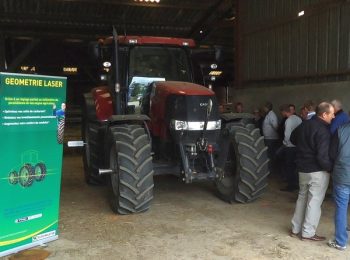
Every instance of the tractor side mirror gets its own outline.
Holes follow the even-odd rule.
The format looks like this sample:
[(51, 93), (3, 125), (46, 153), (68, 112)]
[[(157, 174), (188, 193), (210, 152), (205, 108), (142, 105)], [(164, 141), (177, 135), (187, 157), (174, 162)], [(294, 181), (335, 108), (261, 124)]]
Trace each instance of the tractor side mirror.
[(208, 103), (207, 110), (207, 117), (208, 119), (210, 115), (213, 107), (213, 103), (211, 99), (210, 98)]

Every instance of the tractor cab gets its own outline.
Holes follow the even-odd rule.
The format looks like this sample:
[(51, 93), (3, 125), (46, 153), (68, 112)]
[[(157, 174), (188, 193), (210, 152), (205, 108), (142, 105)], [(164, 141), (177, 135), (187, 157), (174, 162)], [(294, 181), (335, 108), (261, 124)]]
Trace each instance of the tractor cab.
[(191, 50), (194, 46), (193, 40), (187, 39), (157, 37), (125, 36), (118, 36), (118, 55), (115, 55), (115, 49), (112, 38), (108, 38), (99, 44), (99, 64), (102, 64), (100, 75), (103, 84), (108, 84), (114, 93), (114, 88), (116, 73), (116, 65), (115, 60), (118, 56), (118, 71), (123, 105), (130, 108), (122, 112), (132, 111), (134, 113), (140, 113), (140, 106), (145, 95), (149, 93), (149, 89), (152, 82), (169, 81), (196, 82), (201, 76), (194, 77), (194, 72), (200, 71), (196, 65), (191, 62)]

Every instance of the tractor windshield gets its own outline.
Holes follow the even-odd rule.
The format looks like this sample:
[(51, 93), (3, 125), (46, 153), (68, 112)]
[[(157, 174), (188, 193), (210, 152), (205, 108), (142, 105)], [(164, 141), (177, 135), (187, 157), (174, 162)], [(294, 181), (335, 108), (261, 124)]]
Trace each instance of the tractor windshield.
[(191, 80), (189, 70), (189, 66), (187, 56), (185, 50), (180, 48), (164, 47), (158, 47), (136, 46), (130, 50), (129, 75), (131, 79), (134, 77), (161, 78), (163, 78), (168, 81), (187, 81), (187, 82)]
[(172, 47), (135, 46), (130, 50), (129, 63), (129, 103), (133, 104), (136, 106), (140, 103), (143, 96), (147, 91), (147, 88), (151, 82), (158, 81), (181, 81), (190, 82), (192, 81), (188, 59), (187, 55), (184, 49), (180, 48)]

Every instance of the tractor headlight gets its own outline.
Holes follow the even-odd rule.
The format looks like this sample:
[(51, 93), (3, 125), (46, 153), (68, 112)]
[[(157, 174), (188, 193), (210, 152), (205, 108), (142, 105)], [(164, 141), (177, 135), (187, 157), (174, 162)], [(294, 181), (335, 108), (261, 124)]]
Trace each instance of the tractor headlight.
[(207, 130), (217, 130), (221, 129), (221, 120), (216, 120), (218, 121), (208, 121), (207, 126)]
[[(196, 131), (203, 130), (204, 128), (204, 122), (191, 122), (175, 120), (171, 120), (170, 127), (175, 130), (198, 130)], [(220, 130), (221, 128), (221, 120), (216, 120), (218, 121), (208, 121), (206, 130)]]
[(187, 130), (188, 128), (188, 123), (186, 121), (172, 120), (171, 121), (171, 128), (175, 129), (176, 130)]

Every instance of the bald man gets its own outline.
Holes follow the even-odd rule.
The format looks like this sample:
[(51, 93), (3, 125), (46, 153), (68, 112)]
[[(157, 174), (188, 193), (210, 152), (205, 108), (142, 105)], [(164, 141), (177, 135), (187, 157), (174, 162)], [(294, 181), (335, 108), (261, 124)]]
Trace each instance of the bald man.
[(332, 121), (330, 126), (330, 130), (332, 135), (335, 133), (339, 126), (343, 125), (348, 122), (350, 121), (349, 115), (344, 112), (342, 108), (342, 103), (338, 100), (334, 99), (331, 103), (333, 105), (335, 114), (335, 118)]

